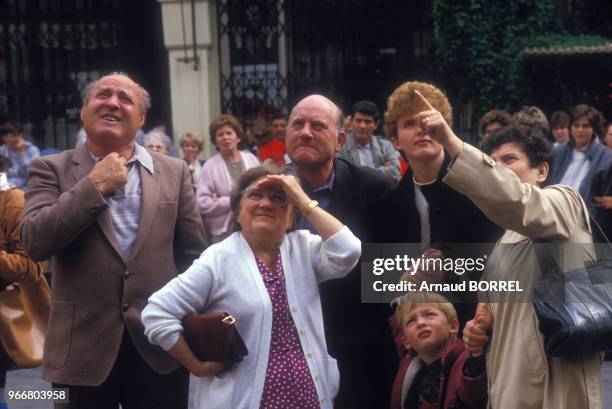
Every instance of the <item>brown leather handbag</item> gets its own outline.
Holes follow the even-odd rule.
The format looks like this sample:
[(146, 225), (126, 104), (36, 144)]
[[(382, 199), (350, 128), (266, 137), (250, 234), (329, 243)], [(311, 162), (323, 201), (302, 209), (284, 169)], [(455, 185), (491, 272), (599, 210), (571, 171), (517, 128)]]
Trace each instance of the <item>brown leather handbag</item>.
[(42, 361), (44, 341), (49, 317), (51, 291), (45, 278), (41, 276), (37, 282), (19, 285), (15, 283), (0, 291), (0, 341), (1, 347), (0, 354), (4, 355), (4, 360), (9, 362), (10, 369), (25, 368), (32, 368), (40, 365)]
[[(0, 359), (4, 368), (8, 365), (8, 369), (27, 368), (39, 366), (42, 361), (44, 340), (49, 319), (51, 292), (50, 288), (42, 272), (42, 265), (38, 265), (35, 271), (29, 272), (36, 275), (36, 279), (30, 279), (10, 285), (0, 280)], [(11, 233), (2, 229), (0, 233), (4, 234), (0, 239), (0, 250), (13, 254), (18, 246), (17, 237), (13, 237)], [(6, 201), (9, 197), (9, 191), (15, 192), (14, 188), (7, 191), (0, 191), (0, 211), (3, 217), (2, 224), (4, 229)], [(11, 223), (19, 220), (10, 219)]]
[(229, 364), (239, 362), (248, 354), (248, 350), (235, 326), (235, 320), (233, 316), (223, 312), (210, 312), (212, 313), (192, 314), (187, 316), (183, 319), (182, 324), (184, 329), (183, 335), (192, 350), (198, 359), (202, 361), (213, 361), (224, 362)]

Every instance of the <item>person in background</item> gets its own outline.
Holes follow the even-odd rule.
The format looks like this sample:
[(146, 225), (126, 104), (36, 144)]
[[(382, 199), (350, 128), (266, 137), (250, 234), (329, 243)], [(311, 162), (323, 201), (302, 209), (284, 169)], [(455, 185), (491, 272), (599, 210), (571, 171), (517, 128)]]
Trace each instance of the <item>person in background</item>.
[(371, 101), (363, 100), (355, 103), (352, 108), (351, 115), (352, 118), (351, 131), (337, 156), (350, 162), (358, 166), (366, 166), (376, 170), (384, 174), (392, 179), (396, 182), (400, 180), (400, 170), (399, 155), (390, 141), (379, 135), (374, 135), (375, 130), (377, 129), (380, 122), (380, 112), (377, 106)]
[(529, 127), (538, 129), (541, 133), (545, 136), (549, 134), (549, 125), (548, 120), (546, 116), (541, 109), (535, 106), (524, 106), (513, 115), (514, 123), (524, 125)]
[(254, 130), (254, 124), (251, 119), (247, 119), (244, 123), (244, 138), (240, 141), (238, 149), (248, 151), (257, 157), (258, 157), (258, 145), (260, 144), (260, 140), (257, 139)]
[(26, 190), (28, 181), (27, 168), (32, 161), (40, 156), (40, 151), (35, 145), (24, 139), (24, 135), (23, 128), (18, 124), (14, 122), (7, 122), (1, 127), (0, 136), (4, 145), (0, 147), (0, 155), (4, 156), (10, 159), (13, 164), (7, 173), (8, 180), (10, 184), (23, 190)]
[[(21, 286), (38, 285), (39, 280), (45, 280), (43, 274), (44, 262), (35, 262), (27, 256), (19, 239), (19, 231), (24, 203), (24, 193), (19, 189), (10, 186), (7, 179), (7, 172), (11, 166), (11, 161), (6, 157), (0, 155), (0, 292), (5, 291), (6, 286), (16, 283)], [(9, 364), (0, 359), (0, 391), (6, 386), (6, 374)], [(0, 394), (0, 409), (7, 409), (7, 405), (4, 399), (4, 394)]]
[[(612, 217), (612, 210), (605, 207), (603, 203), (598, 203), (596, 197), (601, 198), (612, 195), (612, 151), (598, 142), (598, 136), (602, 134), (600, 127), (601, 115), (595, 108), (585, 104), (580, 104), (570, 109), (570, 129), (571, 139), (567, 144), (559, 146), (553, 151), (553, 164), (549, 184), (560, 184), (568, 186), (579, 192), (587, 205), (590, 214), (603, 229), (605, 235), (609, 237), (612, 232), (610, 228)], [(596, 242), (606, 242), (598, 228), (594, 228), (593, 233)]]
[(570, 140), (569, 129), (569, 116), (566, 112), (562, 111), (556, 111), (551, 114), (550, 121), (551, 133), (554, 141), (553, 146), (555, 148), (558, 146), (566, 144)]
[(230, 194), (232, 185), (244, 171), (260, 164), (259, 160), (248, 151), (238, 151), (238, 145), (243, 136), (242, 127), (238, 119), (230, 115), (224, 114), (215, 118), (209, 126), (210, 138), (219, 153), (213, 156), (206, 161), (201, 169), (196, 188), (196, 195), (199, 207), (207, 229), (213, 244), (220, 241), (232, 233), (232, 212), (230, 204)]
[(265, 142), (260, 144), (258, 148), (259, 158), (262, 163), (271, 163), (280, 168), (281, 167), (288, 163), (287, 151), (285, 143), (286, 130), (287, 126), (287, 120), (285, 116), (281, 114), (275, 114), (272, 118), (271, 125), (268, 129), (261, 131), (266, 135), (262, 137)]
[(602, 143), (608, 147), (610, 149), (612, 149), (612, 122), (608, 122), (605, 128), (606, 129), (605, 133), (603, 137)]
[[(605, 182), (601, 180), (603, 186), (598, 189), (605, 193), (595, 194), (594, 199), (595, 204), (599, 209), (599, 211), (607, 215), (604, 219), (602, 228), (606, 233), (607, 238), (611, 240), (612, 232), (612, 188), (612, 180), (608, 180), (607, 187)], [(602, 145), (607, 146), (608, 152), (612, 152), (612, 122), (608, 122), (604, 129), (605, 131), (602, 138)], [(607, 359), (612, 358), (612, 352), (608, 352)]]
[(165, 133), (158, 131), (153, 130), (147, 133), (143, 141), (145, 148), (151, 152), (154, 152), (170, 156), (169, 147), (172, 143), (169, 137)]
[(286, 137), (287, 129), (287, 117), (280, 113), (276, 113), (271, 118), (271, 126), (272, 136), (276, 139), (284, 141)]
[(510, 125), (513, 121), (512, 116), (507, 112), (502, 110), (494, 109), (485, 113), (480, 119), (479, 124), (479, 128), (481, 139), (483, 142), (493, 131), (502, 127)]
[[(166, 137), (169, 142), (167, 146), (168, 154), (173, 157), (180, 157), (177, 147), (174, 145), (173, 140), (171, 136), (165, 121), (161, 120), (156, 121), (158, 122), (153, 122), (153, 125), (148, 133), (153, 132), (158, 132), (162, 133)], [(139, 136), (137, 133), (137, 142), (139, 142)]]
[(179, 141), (179, 145), (182, 151), (183, 158), (187, 164), (193, 180), (194, 190), (199, 177), (200, 171), (205, 161), (198, 158), (203, 149), (203, 138), (200, 133), (193, 131), (186, 131), (181, 137)]

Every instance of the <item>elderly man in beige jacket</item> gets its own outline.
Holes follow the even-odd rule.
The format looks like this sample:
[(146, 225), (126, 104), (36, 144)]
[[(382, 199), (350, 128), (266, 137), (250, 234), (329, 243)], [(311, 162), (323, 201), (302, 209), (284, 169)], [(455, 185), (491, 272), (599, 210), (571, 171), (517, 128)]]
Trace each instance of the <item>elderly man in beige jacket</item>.
[(203, 229), (194, 196), (189, 170), (182, 160), (147, 151), (135, 142), (137, 130), (143, 125), (150, 102), (146, 91), (123, 73), (105, 76), (90, 84), (81, 112), (81, 116), (88, 140), (77, 149), (42, 157), (32, 163), (21, 234), (25, 250), (35, 260), (52, 259), (52, 287), (54, 291), (43, 359), (43, 378), (56, 386), (69, 388), (70, 402), (64, 406), (56, 402), (56, 407), (99, 409), (123, 408), (154, 409), (187, 409), (188, 373), (178, 362), (159, 347), (151, 345), (146, 338), (140, 316), (149, 296), (189, 266), (204, 248)]

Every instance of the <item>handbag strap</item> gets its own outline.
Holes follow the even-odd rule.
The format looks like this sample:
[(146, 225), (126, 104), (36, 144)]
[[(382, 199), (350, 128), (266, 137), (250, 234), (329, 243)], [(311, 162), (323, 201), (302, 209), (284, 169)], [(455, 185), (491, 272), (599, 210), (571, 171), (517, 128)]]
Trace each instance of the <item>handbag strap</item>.
[(606, 242), (607, 242), (610, 248), (612, 249), (612, 244), (609, 239), (600, 225), (591, 214), (589, 211), (587, 206), (584, 200), (580, 196), (580, 200), (583, 210), (587, 217), (586, 218), (589, 223), (589, 227), (591, 232), (592, 237), (593, 235), (593, 230), (591, 226), (594, 224), (597, 228)]
[(548, 277), (550, 276), (555, 277), (562, 277), (563, 275), (562, 271), (554, 256), (552, 254), (550, 247), (551, 242), (544, 239), (540, 239), (536, 240), (533, 240), (534, 246), (534, 251), (543, 276)]
[[(535, 253), (543, 275), (548, 276), (563, 276), (562, 270), (556, 260), (553, 256), (549, 244), (553, 242), (543, 239), (536, 240), (533, 240)], [(596, 220), (589, 213), (589, 219), (599, 230), (611, 250), (612, 250), (612, 244)]]
[(595, 219), (594, 217), (589, 214), (589, 217), (592, 224), (595, 224), (602, 236), (612, 250), (612, 244), (609, 239), (600, 225)]

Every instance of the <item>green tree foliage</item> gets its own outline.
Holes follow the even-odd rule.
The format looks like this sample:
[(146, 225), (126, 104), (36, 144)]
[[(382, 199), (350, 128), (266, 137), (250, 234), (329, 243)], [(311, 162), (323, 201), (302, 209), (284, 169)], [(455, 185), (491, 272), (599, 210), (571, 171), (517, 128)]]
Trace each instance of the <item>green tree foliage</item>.
[(469, 101), (474, 103), (474, 115), (477, 119), (486, 111), (493, 108), (508, 109), (516, 107), (523, 95), (523, 51), (533, 37), (562, 32), (562, 27), (555, 13), (556, 9), (555, 0), (433, 0), (433, 17), (437, 55), (445, 81), (456, 104), (462, 105)]

